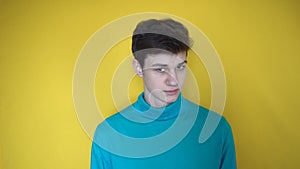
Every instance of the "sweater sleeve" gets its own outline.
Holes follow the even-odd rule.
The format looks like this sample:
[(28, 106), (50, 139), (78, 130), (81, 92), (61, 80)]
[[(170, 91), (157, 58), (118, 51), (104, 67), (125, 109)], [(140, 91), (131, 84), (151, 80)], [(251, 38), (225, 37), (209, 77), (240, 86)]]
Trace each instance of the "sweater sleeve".
[(109, 153), (108, 152), (104, 150), (100, 147), (94, 142), (92, 144), (91, 154), (91, 158), (90, 169), (109, 169), (113, 168), (111, 166), (109, 155)]
[(97, 127), (95, 132), (94, 135), (93, 141), (92, 143), (91, 154), (90, 169), (112, 169), (111, 159), (111, 155), (110, 152), (107, 151), (100, 146), (103, 144), (103, 143), (108, 141), (107, 132), (103, 126), (101, 122)]
[(236, 163), (236, 156), (234, 140), (231, 128), (228, 122), (224, 119), (225, 124), (224, 129), (222, 154), (222, 159), (220, 169), (235, 169), (237, 168)]

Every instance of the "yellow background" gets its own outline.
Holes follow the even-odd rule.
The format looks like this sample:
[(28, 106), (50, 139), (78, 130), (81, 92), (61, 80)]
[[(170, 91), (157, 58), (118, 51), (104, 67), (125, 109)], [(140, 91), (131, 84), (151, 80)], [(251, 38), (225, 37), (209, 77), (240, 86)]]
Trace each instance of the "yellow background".
[[(113, 20), (132, 13), (141, 12), (161, 12), (170, 13), (186, 19), (199, 27), (209, 38), (216, 48), (223, 63), (227, 79), (227, 100), (224, 114), (233, 128), (236, 143), (238, 167), (242, 169), (263, 169), (300, 168), (298, 153), (300, 152), (299, 126), (300, 118), (299, 114), (300, 110), (299, 98), (300, 92), (300, 33), (299, 2), (295, 0), (249, 0), (245, 1), (235, 0), (206, 1), (198, 0), (154, 0), (150, 1), (132, 0), (124, 1), (80, 0), (0, 0), (0, 115), (0, 166), (4, 169), (78, 169), (89, 168), (90, 149), (91, 141), (82, 129), (75, 113), (72, 97), (72, 79), (75, 63), (81, 49), (89, 37), (99, 28)], [(102, 104), (103, 109), (111, 109), (111, 100), (98, 96), (98, 102)], [(101, 93), (101, 82), (97, 74), (96, 88), (97, 94)], [(203, 99), (203, 104), (208, 107), (209, 99)], [(103, 95), (108, 95), (108, 91), (103, 91)], [(120, 50), (126, 53), (129, 48)], [(204, 95), (210, 97), (205, 90)], [(116, 59), (112, 64), (118, 64)]]

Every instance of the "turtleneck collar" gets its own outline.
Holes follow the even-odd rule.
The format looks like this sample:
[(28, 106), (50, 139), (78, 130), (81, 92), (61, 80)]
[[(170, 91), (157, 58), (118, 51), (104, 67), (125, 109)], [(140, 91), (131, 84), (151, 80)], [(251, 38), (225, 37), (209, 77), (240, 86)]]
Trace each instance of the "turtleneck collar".
[(144, 98), (144, 93), (141, 93), (138, 98), (138, 99), (133, 105), (133, 107), (141, 113), (141, 115), (147, 118), (154, 120), (166, 120), (176, 118), (180, 111), (181, 106), (182, 94), (179, 95), (176, 101), (164, 107), (158, 108), (153, 107), (147, 103), (145, 99)]

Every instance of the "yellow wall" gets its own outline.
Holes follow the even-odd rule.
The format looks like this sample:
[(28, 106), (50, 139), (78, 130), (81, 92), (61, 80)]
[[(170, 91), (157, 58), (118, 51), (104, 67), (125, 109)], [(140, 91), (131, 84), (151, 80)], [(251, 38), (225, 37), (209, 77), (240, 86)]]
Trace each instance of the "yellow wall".
[[(263, 169), (300, 168), (300, 163), (297, 156), (300, 150), (299, 137), (300, 106), (299, 102), (300, 88), (300, 65), (300, 33), (299, 2), (295, 0), (249, 0), (245, 1), (233, 0), (210, 1), (194, 0), (154, 0), (150, 1), (132, 0), (125, 1), (107, 0), (81, 0), (57, 1), (43, 0), (0, 0), (0, 101), (0, 164), (3, 169), (81, 169), (89, 167), (89, 157), (91, 141), (82, 129), (75, 113), (72, 97), (72, 76), (77, 57), (81, 49), (89, 37), (102, 26), (113, 20), (132, 13), (141, 12), (161, 12), (170, 13), (186, 19), (199, 27), (210, 39), (217, 49), (223, 63), (227, 79), (227, 100), (224, 114), (232, 126), (235, 136), (239, 169)], [(98, 102), (102, 104), (103, 109), (110, 109), (111, 100), (98, 96)], [(97, 80), (96, 92), (101, 94), (101, 82)], [(203, 104), (208, 107), (209, 99), (204, 99)], [(210, 96), (203, 90), (204, 96)]]

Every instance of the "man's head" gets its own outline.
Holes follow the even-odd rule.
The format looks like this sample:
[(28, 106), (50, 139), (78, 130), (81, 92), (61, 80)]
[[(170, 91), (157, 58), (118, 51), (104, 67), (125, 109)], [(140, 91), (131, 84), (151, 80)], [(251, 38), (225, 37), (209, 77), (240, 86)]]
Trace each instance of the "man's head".
[(140, 22), (136, 27), (133, 33), (132, 40), (132, 52), (136, 60), (144, 67), (144, 60), (148, 54), (154, 54), (168, 52), (175, 54), (182, 52), (186, 52), (190, 49), (191, 43), (189, 36), (188, 30), (180, 23), (171, 19), (158, 20), (154, 19), (144, 21)]
[(144, 84), (144, 95), (145, 99), (151, 106), (158, 107), (163, 107), (177, 100), (186, 76), (186, 60), (187, 52), (190, 48), (190, 40), (188, 31), (182, 24), (171, 19), (159, 20), (152, 19), (145, 21), (139, 23), (134, 31), (132, 39), (132, 51), (135, 58), (133, 62), (134, 69), (139, 76), (143, 78)]

